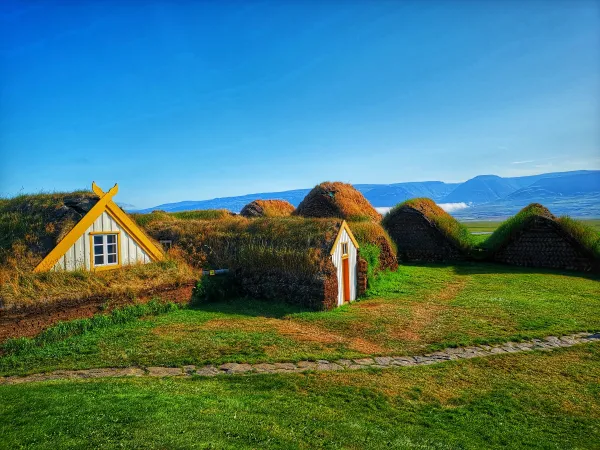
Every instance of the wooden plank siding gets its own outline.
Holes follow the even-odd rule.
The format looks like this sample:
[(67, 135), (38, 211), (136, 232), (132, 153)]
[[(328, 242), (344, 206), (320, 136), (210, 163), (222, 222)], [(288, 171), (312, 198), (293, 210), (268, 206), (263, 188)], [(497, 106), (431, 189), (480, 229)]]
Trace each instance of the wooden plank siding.
[(357, 248), (353, 243), (346, 230), (342, 227), (341, 232), (341, 237), (337, 241), (336, 247), (334, 252), (331, 256), (333, 263), (337, 270), (338, 286), (338, 307), (344, 303), (343, 271), (342, 256), (342, 244), (345, 243), (348, 245), (348, 251), (350, 283), (350, 301), (354, 301), (357, 297)]
[(137, 263), (146, 263), (151, 262), (151, 258), (124, 229), (121, 228), (118, 224), (107, 212), (103, 212), (84, 233), (77, 240), (55, 264), (52, 270), (69, 270), (82, 269), (91, 270), (91, 263), (90, 232), (97, 232), (120, 231), (120, 249), (121, 265), (127, 265)]

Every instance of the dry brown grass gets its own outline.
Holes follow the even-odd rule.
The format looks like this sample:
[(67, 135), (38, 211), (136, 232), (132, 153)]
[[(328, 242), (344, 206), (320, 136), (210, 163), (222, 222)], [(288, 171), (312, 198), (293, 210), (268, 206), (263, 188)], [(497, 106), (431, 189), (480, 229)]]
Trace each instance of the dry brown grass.
[(338, 182), (325, 182), (318, 185), (311, 190), (299, 205), (294, 214), (305, 217), (319, 217), (323, 218), (332, 217), (355, 221), (369, 220), (377, 222), (381, 221), (381, 216), (358, 190), (349, 184)]
[(273, 200), (256, 200), (244, 206), (244, 207), (239, 214), (245, 217), (286, 217), (291, 215), (295, 208), (292, 204), (284, 200)]
[(74, 299), (103, 296), (108, 298), (116, 296), (125, 296), (134, 298), (140, 293), (164, 286), (176, 286), (193, 282), (199, 278), (199, 273), (182, 260), (170, 258), (160, 262), (127, 266), (112, 271), (92, 272), (81, 270), (69, 272), (63, 271), (35, 273), (14, 270), (4, 267), (0, 267), (0, 298), (4, 306), (9, 308)]
[[(289, 319), (263, 318), (254, 318), (213, 319), (206, 322), (197, 327), (198, 330), (227, 331), (259, 332), (274, 331), (280, 335), (298, 342), (316, 343), (325, 345), (330, 344), (342, 344), (355, 351), (366, 354), (371, 353), (381, 353), (387, 350), (384, 347), (361, 337), (351, 336), (343, 336), (320, 326), (302, 321), (297, 321)], [(163, 330), (167, 333), (170, 334), (169, 330)]]

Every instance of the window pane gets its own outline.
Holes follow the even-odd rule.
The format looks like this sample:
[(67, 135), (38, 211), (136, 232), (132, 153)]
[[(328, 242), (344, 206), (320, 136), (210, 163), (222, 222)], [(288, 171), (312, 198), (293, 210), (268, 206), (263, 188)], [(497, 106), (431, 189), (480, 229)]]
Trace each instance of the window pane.
[(98, 235), (94, 236), (94, 243), (95, 245), (102, 244), (103, 242), (103, 236), (101, 235)]
[(109, 244), (116, 243), (116, 235), (107, 235), (107, 243)]
[(108, 246), (108, 250), (107, 250), (109, 254), (116, 254), (116, 244), (111, 244), (109, 245)]
[(94, 258), (94, 265), (101, 265), (105, 262), (104, 261), (103, 255), (96, 255)]
[(117, 256), (115, 255), (108, 255), (108, 264), (116, 264), (117, 262)]
[(97, 255), (102, 255), (104, 252), (104, 247), (101, 245), (95, 245), (94, 248), (94, 254)]

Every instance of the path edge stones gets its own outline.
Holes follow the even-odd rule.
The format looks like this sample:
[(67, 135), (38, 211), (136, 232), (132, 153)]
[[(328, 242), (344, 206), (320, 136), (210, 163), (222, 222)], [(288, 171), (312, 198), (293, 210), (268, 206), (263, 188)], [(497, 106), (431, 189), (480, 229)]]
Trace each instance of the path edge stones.
[(239, 374), (247, 375), (265, 373), (299, 373), (313, 371), (333, 371), (358, 370), (372, 368), (385, 369), (389, 368), (438, 364), (446, 361), (486, 357), (502, 354), (519, 353), (536, 350), (545, 351), (593, 342), (600, 342), (600, 333), (581, 332), (560, 337), (554, 336), (519, 342), (508, 342), (496, 345), (484, 345), (450, 348), (427, 354), (411, 356), (379, 356), (350, 359), (265, 363), (227, 363), (219, 365), (208, 365), (199, 367), (192, 365), (180, 367), (161, 367), (157, 366), (147, 367), (103, 368), (76, 370), (59, 370), (47, 373), (42, 373), (23, 376), (12, 376), (0, 377), (0, 385), (5, 385), (68, 379), (84, 379), (126, 377), (190, 377), (195, 376), (210, 377)]

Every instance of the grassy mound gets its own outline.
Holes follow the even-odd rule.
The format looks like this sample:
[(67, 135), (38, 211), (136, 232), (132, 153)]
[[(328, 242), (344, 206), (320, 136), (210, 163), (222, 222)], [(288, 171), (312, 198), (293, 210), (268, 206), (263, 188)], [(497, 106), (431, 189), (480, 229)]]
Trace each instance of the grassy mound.
[(537, 217), (541, 217), (552, 221), (559, 225), (561, 230), (576, 241), (586, 250), (597, 258), (600, 258), (600, 234), (590, 227), (567, 216), (556, 218), (549, 210), (539, 203), (532, 203), (521, 210), (514, 216), (503, 222), (485, 242), (483, 247), (488, 251), (492, 252), (500, 248), (522, 230), (529, 225), (529, 223)]
[(397, 216), (408, 208), (418, 211), (438, 230), (458, 248), (468, 253), (473, 248), (474, 244), (471, 234), (468, 229), (440, 207), (432, 200), (428, 198), (415, 198), (406, 201), (397, 205), (389, 211), (383, 219), (382, 224), (385, 228), (389, 230)]
[(368, 271), (369, 279), (375, 273), (382, 270), (390, 270), (395, 271), (398, 267), (395, 245), (383, 227), (378, 223), (363, 221), (358, 222), (349, 222), (348, 224), (360, 247), (360, 254), (368, 263)]
[(240, 215), (251, 218), (254, 217), (286, 217), (291, 215), (295, 208), (292, 204), (284, 200), (256, 200), (249, 203), (241, 210)]
[(156, 210), (146, 214), (136, 213), (130, 215), (138, 225), (144, 227), (155, 221), (184, 220), (215, 220), (228, 218), (235, 215), (226, 209), (210, 209), (208, 210), (198, 210), (175, 212), (171, 212), (171, 213), (160, 210)]
[(380, 222), (381, 216), (365, 198), (362, 194), (351, 185), (339, 182), (324, 182), (313, 188), (302, 201), (294, 213), (296, 215), (305, 217), (328, 218), (340, 218), (352, 221), (371, 221)]
[(0, 199), (0, 265), (9, 265), (25, 271), (33, 269), (43, 258), (73, 227), (98, 201), (98, 197), (90, 191), (77, 191), (68, 193), (55, 193), (28, 195), (22, 195), (7, 199)]

